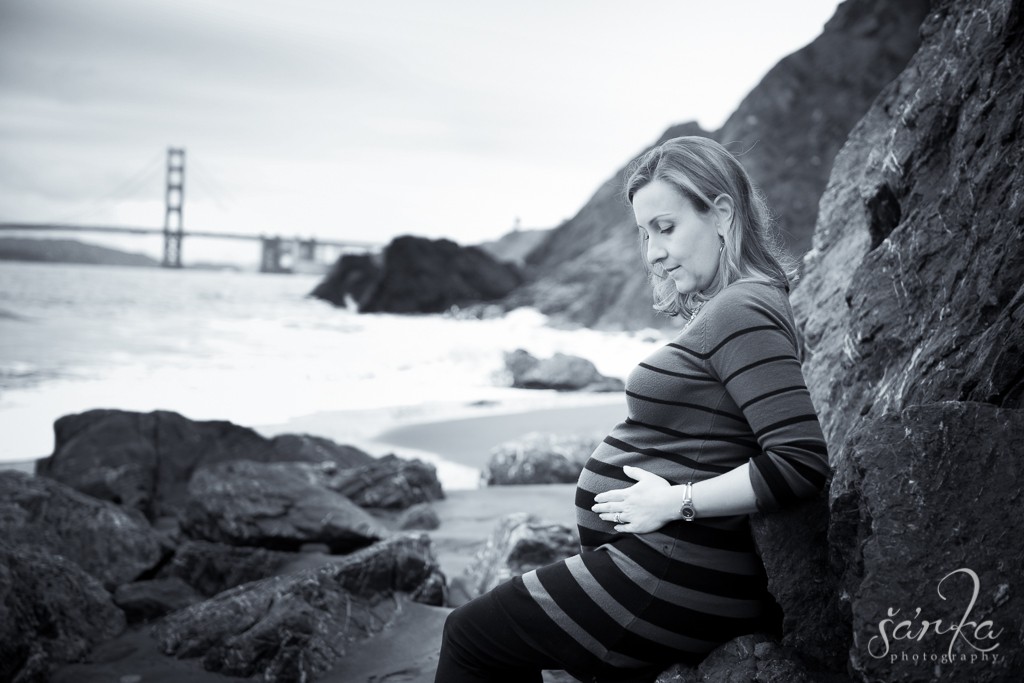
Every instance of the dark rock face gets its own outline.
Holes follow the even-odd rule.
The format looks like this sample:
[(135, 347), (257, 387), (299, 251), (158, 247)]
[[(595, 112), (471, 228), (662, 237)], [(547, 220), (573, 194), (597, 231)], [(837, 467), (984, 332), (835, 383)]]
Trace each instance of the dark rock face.
[(330, 275), (313, 291), (314, 295), (341, 306), (348, 296), (355, 300), (361, 312), (428, 313), (444, 312), (451, 307), (501, 298), (522, 282), (517, 267), (499, 261), (478, 247), (462, 247), (449, 240), (434, 240), (411, 236), (403, 236), (395, 239), (385, 248), (382, 266), (378, 267), (372, 260), (339, 262)]
[[(693, 122), (669, 128), (655, 144), (680, 135), (705, 135), (720, 141), (738, 154), (777, 216), (783, 237), (794, 255), (801, 255), (810, 244), (818, 200), (827, 182), (832, 161), (856, 121), (864, 114), (879, 91), (899, 73), (918, 46), (918, 28), (927, 11), (927, 0), (892, 3), (881, 0), (849, 0), (841, 5), (815, 41), (784, 59), (769, 72), (719, 131), (709, 134)], [(510, 305), (536, 305), (543, 313), (593, 327), (638, 329), (646, 326), (671, 324), (668, 318), (656, 318), (651, 308), (651, 294), (641, 261), (632, 214), (622, 195), (625, 169), (621, 169), (603, 185), (573, 219), (560, 226), (527, 257), (531, 283), (510, 297)]]
[(506, 368), (511, 375), (513, 387), (528, 389), (552, 389), (560, 391), (584, 390), (589, 391), (624, 391), (624, 383), (619, 379), (602, 375), (590, 361), (581, 357), (558, 353), (547, 359), (537, 359), (522, 348), (505, 354)]
[(444, 493), (433, 466), (416, 459), (409, 460), (388, 454), (361, 466), (344, 469), (339, 469), (330, 464), (318, 466), (304, 465), (301, 470), (313, 481), (348, 498), (361, 507), (386, 510), (402, 510), (416, 504), (444, 499)]
[(368, 254), (344, 254), (336, 261), (328, 275), (315, 287), (310, 296), (325, 300), (339, 307), (346, 307), (351, 300), (361, 311), (375, 291), (383, 276), (383, 256)]
[(530, 433), (519, 439), (500, 444), (492, 449), (489, 462), (483, 474), (483, 478), (487, 485), (510, 485), (568, 483), (576, 483), (586, 461), (599, 443), (599, 438), (539, 433)]
[(4, 538), (0, 540), (0, 681), (41, 682), (48, 680), (50, 667), (56, 664), (81, 661), (97, 642), (119, 635), (125, 628), (125, 615), (112, 603), (110, 595), (96, 579), (68, 559), (28, 545), (14, 546)]
[(566, 558), (579, 552), (579, 541), (575, 530), (560, 524), (545, 522), (527, 513), (516, 513), (503, 518), (473, 562), (465, 571), (460, 583), (470, 598), (483, 594), (503, 582), (513, 577)]
[(261, 463), (241, 460), (210, 465), (196, 472), (189, 483), (183, 530), (193, 537), (235, 545), (257, 546), (279, 550), (297, 550), (305, 543), (323, 543), (334, 552), (345, 552), (365, 546), (385, 536), (386, 532), (372, 517), (345, 497), (309, 481), (301, 470), (303, 463)]
[(166, 578), (139, 581), (119, 586), (114, 594), (114, 603), (123, 610), (128, 621), (133, 622), (152, 620), (200, 601), (204, 598), (189, 585), (179, 578)]
[[(921, 620), (959, 621), (970, 595), (971, 575), (957, 572), (942, 585), (950, 600), (937, 599), (937, 582), (963, 567), (979, 575), (980, 593), (971, 619), (1004, 629), (998, 651), (1004, 664), (930, 663), (927, 670), (974, 681), (1004, 680), (1024, 667), (1023, 655), (1013, 636), (1024, 623), (1024, 606), (1009, 592), (1019, 577), (1023, 546), (1005, 530), (1017, 528), (1024, 511), (1019, 475), (1024, 319), (1024, 182), (1015, 170), (1024, 162), (1024, 93), (1018, 83), (1024, 64), (1024, 15), (1018, 3), (995, 0), (963, 3), (940, 1), (922, 27), (922, 46), (906, 70), (882, 93), (839, 154), (821, 204), (813, 248), (805, 259), (806, 277), (793, 294), (794, 309), (807, 344), (805, 373), (830, 446), (834, 476), (829, 496), (828, 564), (809, 563), (790, 577), (792, 584), (831, 582), (832, 609), (843, 615), (843, 639), (818, 645), (847, 659), (851, 672), (863, 680), (922, 681), (923, 667), (873, 656), (882, 650), (879, 622), (891, 607), (920, 627)], [(798, 622), (786, 638), (815, 643), (817, 621)], [(947, 653), (949, 638), (927, 635), (928, 652)], [(889, 640), (890, 652), (914, 654), (909, 642)], [(951, 654), (976, 652), (961, 637)], [(979, 641), (970, 629), (965, 635), (985, 647), (997, 641)]]
[(419, 598), (430, 604), (441, 604), (444, 582), (425, 536), (406, 536), (389, 539), (341, 559), (338, 563), (240, 586), (207, 601), (169, 615), (153, 629), (163, 651), (180, 658), (200, 657), (205, 668), (235, 676), (260, 676), (267, 681), (310, 680), (330, 668), (353, 647), (385, 629), (406, 600)]
[(55, 423), (56, 446), (53, 455), (37, 463), (37, 474), (59, 481), (92, 496), (140, 510), (150, 518), (175, 515), (181, 509), (190, 477), (202, 465), (242, 459), (264, 462), (302, 460), (317, 462), (327, 459), (342, 467), (350, 463), (372, 458), (358, 450), (313, 437), (278, 437), (271, 442), (252, 430), (223, 421), (195, 422), (173, 412), (160, 411), (141, 413), (116, 410), (93, 410), (60, 418)]
[(157, 565), (163, 555), (161, 543), (145, 518), (135, 511), (123, 509), (111, 503), (90, 498), (60, 483), (12, 471), (0, 472), (0, 535), (7, 543), (30, 545), (54, 554), (58, 554), (76, 563), (110, 589), (133, 580)]
[[(985, 404), (949, 401), (910, 407), (861, 424), (843, 449), (850, 467), (861, 474), (834, 504), (837, 509), (859, 511), (855, 533), (836, 541), (860, 543), (836, 548), (848, 562), (841, 586), (850, 596), (853, 642), (850, 652), (851, 667), (867, 680), (920, 681), (920, 664), (891, 655), (926, 651), (967, 655), (968, 660), (936, 665), (947, 677), (969, 672), (971, 681), (1005, 681), (1008, 672), (1024, 671), (1024, 656), (1017, 636), (1024, 627), (1024, 598), (1017, 589), (1024, 563), (1024, 539), (1018, 531), (1024, 508), (1024, 465), (1020, 457), (1024, 436), (1024, 410), (1008, 410)], [(944, 630), (961, 621), (968, 609), (970, 617), (960, 636), (928, 634), (919, 642), (894, 639), (894, 623), (912, 619), (914, 633), (920, 632), (922, 620), (942, 620)], [(999, 655), (1002, 663), (970, 666), (970, 654), (980, 654), (974, 647)], [(884, 625), (891, 609), (899, 610), (895, 619)]]
[(714, 650), (696, 667), (677, 664), (658, 675), (655, 683), (821, 683), (837, 680), (810, 675), (795, 653), (762, 634), (753, 634), (740, 637), (723, 644)]
[(241, 584), (269, 577), (276, 574), (296, 557), (294, 553), (270, 550), (264, 548), (233, 546), (198, 540), (187, 540), (177, 547), (173, 559), (158, 571), (158, 578), (179, 578), (207, 597), (211, 596)]

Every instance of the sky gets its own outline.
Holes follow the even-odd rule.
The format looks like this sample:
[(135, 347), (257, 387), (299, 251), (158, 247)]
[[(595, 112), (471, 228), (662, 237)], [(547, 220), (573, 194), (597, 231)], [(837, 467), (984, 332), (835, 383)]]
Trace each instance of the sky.
[[(398, 234), (414, 234), (473, 243), (495, 238), (515, 227), (552, 227), (573, 216), (603, 181), (675, 123), (693, 120), (715, 130), (777, 61), (814, 39), (837, 6), (836, 0), (633, 0), (416, 1), (412, 0), (0, 0), (0, 221), (163, 227), (166, 147), (186, 147), (184, 227), (188, 230), (309, 236), (384, 244)], [(159, 238), (117, 238), (140, 251), (159, 252)], [(205, 247), (186, 241), (185, 256), (220, 256), (212, 242)], [(239, 251), (239, 242), (217, 248)]]

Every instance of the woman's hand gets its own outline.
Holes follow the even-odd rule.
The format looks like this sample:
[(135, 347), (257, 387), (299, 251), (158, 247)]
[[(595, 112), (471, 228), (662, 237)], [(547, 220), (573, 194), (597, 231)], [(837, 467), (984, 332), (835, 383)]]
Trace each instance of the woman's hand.
[(677, 518), (677, 508), (671, 496), (671, 486), (669, 482), (657, 475), (637, 467), (625, 466), (623, 472), (638, 483), (626, 488), (613, 490), (600, 493), (595, 496), (595, 504), (591, 509), (604, 520), (616, 523), (615, 531), (640, 534), (656, 531), (669, 522)]

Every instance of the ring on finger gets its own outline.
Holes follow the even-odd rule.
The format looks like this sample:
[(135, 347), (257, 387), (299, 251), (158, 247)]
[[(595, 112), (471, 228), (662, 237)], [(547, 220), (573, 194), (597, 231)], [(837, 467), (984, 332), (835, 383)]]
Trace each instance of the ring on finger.
[(616, 524), (621, 524), (620, 512), (616, 512), (614, 520)]

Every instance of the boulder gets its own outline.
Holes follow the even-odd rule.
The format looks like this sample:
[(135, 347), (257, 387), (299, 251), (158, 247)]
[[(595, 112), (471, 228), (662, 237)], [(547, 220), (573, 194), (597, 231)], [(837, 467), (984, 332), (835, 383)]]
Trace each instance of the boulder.
[(224, 421), (192, 421), (176, 413), (164, 411), (141, 413), (117, 410), (93, 410), (65, 416), (55, 422), (55, 451), (50, 457), (39, 461), (36, 467), (37, 474), (59, 481), (92, 496), (140, 510), (150, 519), (178, 513), (184, 501), (188, 482), (193, 472), (202, 465), (242, 459), (264, 462), (283, 461), (331, 461), (342, 467), (372, 458), (354, 448), (333, 444), (325, 439), (300, 436), (265, 439), (253, 430)]
[(179, 578), (204, 596), (209, 597), (238, 585), (275, 575), (295, 559), (295, 553), (270, 550), (263, 548), (228, 545), (199, 540), (186, 540), (176, 550), (172, 559), (158, 571), (157, 578)]
[(385, 510), (402, 510), (416, 504), (444, 499), (444, 493), (433, 465), (414, 459), (405, 459), (389, 454), (357, 467), (339, 468), (330, 463), (323, 463), (319, 466), (304, 465), (300, 468), (308, 476), (310, 481), (343, 495), (361, 507)]
[(138, 581), (119, 586), (113, 596), (115, 604), (122, 609), (129, 622), (149, 621), (201, 601), (204, 597), (180, 578), (173, 577)]
[(342, 306), (349, 297), (356, 302), (360, 312), (426, 313), (444, 312), (451, 307), (502, 298), (522, 281), (516, 266), (497, 260), (478, 247), (463, 247), (447, 239), (434, 240), (411, 236), (402, 236), (395, 239), (384, 249), (382, 266), (377, 270), (373, 261), (342, 258), (328, 276), (311, 294)]
[(728, 641), (714, 650), (696, 667), (679, 664), (670, 667), (658, 676), (655, 683), (823, 683), (827, 681), (835, 683), (845, 679), (830, 676), (824, 677), (809, 674), (797, 654), (763, 634), (750, 634)]
[(328, 565), (246, 584), (166, 617), (152, 630), (164, 653), (181, 658), (201, 658), (204, 668), (233, 676), (257, 676), (268, 681), (311, 680), (334, 665), (354, 647), (387, 628), (410, 599), (438, 605), (443, 599), (444, 579), (431, 552), (427, 536), (400, 536), (375, 544)]
[(125, 628), (125, 616), (113, 603), (110, 595), (98, 580), (70, 560), (39, 547), (10, 544), (6, 537), (0, 537), (0, 680), (22, 683), (43, 683), (48, 680), (51, 666), (82, 660), (98, 642), (119, 635)]
[(529, 513), (514, 513), (503, 518), (461, 577), (460, 584), (470, 599), (484, 593), (513, 577), (577, 554), (580, 550), (578, 537), (575, 530), (565, 525), (543, 521)]
[(361, 311), (375, 291), (383, 276), (383, 257), (378, 254), (344, 254), (336, 261), (327, 275), (311, 292), (310, 296), (327, 301), (338, 307), (347, 307), (352, 303)]
[[(1024, 537), (1018, 532), (1024, 513), (1024, 467), (1020, 457), (1024, 434), (1024, 409), (1001, 409), (988, 404), (951, 401), (909, 407), (862, 423), (842, 450), (848, 465), (860, 475), (843, 488), (833, 508), (845, 525), (835, 527), (833, 550), (845, 565), (840, 586), (852, 619), (851, 669), (864, 680), (920, 681), (921, 663), (902, 656), (926, 653), (964, 655), (964, 660), (928, 662), (938, 678), (964, 676), (978, 683), (1008, 680), (1007, 673), (1024, 671), (1024, 653), (1016, 636), (1024, 624), (1024, 598), (1018, 589), (1024, 560)], [(915, 634), (922, 630), (923, 622), (941, 620), (944, 636), (931, 632), (914, 640), (898, 640), (894, 624), (909, 619)], [(1000, 661), (971, 663), (971, 656), (990, 649)], [(963, 620), (969, 622), (958, 637), (946, 631)]]
[(596, 448), (600, 438), (575, 435), (568, 435), (534, 432), (525, 435), (521, 438), (502, 443), (491, 450), (489, 462), (482, 476), (487, 485), (507, 485), (573, 483), (577, 481), (586, 461)]
[(439, 515), (433, 507), (427, 503), (419, 503), (403, 511), (397, 518), (395, 522), (396, 528), (400, 530), (411, 530), (415, 529), (428, 530), (434, 530), (439, 528), (441, 523)]
[(112, 503), (91, 498), (57, 482), (14, 471), (0, 471), (0, 537), (10, 544), (35, 546), (52, 554), (58, 554), (74, 562), (110, 589), (135, 579), (155, 567), (164, 555), (160, 539), (143, 516), (136, 511), (122, 508)]
[[(1024, 164), (1024, 95), (1018, 80), (1024, 65), (1024, 20), (1017, 4), (1001, 0), (961, 3), (939, 0), (921, 28), (922, 46), (904, 72), (880, 94), (838, 155), (821, 204), (812, 249), (805, 259), (805, 276), (793, 295), (794, 312), (806, 343), (805, 374), (829, 444), (834, 475), (829, 492), (828, 557), (824, 562), (811, 556), (787, 579), (794, 586), (827, 582), (829, 602), (819, 611), (840, 615), (839, 630), (815, 631), (821, 621), (793, 619), (783, 642), (815, 643), (813, 649), (839, 659), (861, 680), (911, 681), (933, 674), (982, 681), (1003, 680), (1023, 667), (1021, 649), (1007, 635), (1024, 623), (1022, 604), (1011, 598), (1012, 573), (1021, 566), (1020, 545), (1002, 531), (1024, 515), (1024, 497), (1014, 482), (1018, 468), (1024, 357), (1024, 180), (1013, 170)], [(890, 607), (915, 623), (962, 616), (973, 575), (957, 572), (942, 585), (950, 600), (938, 603), (937, 584), (949, 573), (968, 568), (978, 576), (979, 592), (972, 619), (1002, 625), (1003, 665), (908, 661), (876, 658), (880, 632)], [(928, 643), (890, 642), (890, 652), (947, 655), (948, 641), (925, 634)], [(761, 543), (767, 566), (791, 548), (774, 549)], [(961, 638), (951, 654), (973, 650)], [(785, 611), (804, 609), (779, 598)], [(765, 520), (768, 525), (785, 522), (774, 516)]]
[(516, 388), (533, 389), (552, 389), (560, 391), (582, 390), (604, 392), (624, 391), (624, 383), (619, 379), (605, 376), (598, 372), (593, 363), (581, 357), (558, 353), (547, 359), (537, 359), (522, 348), (511, 352), (506, 352), (505, 359), (506, 368), (511, 375), (512, 386)]
[(385, 536), (387, 532), (371, 516), (342, 495), (310, 481), (302, 469), (304, 463), (262, 463), (240, 460), (207, 466), (197, 471), (189, 483), (183, 528), (191, 537), (235, 545), (258, 546), (270, 549), (298, 551), (304, 543), (323, 543), (334, 552), (347, 552), (367, 545)]
[(319, 463), (329, 463), (339, 468), (348, 468), (361, 466), (376, 462), (376, 457), (350, 445), (339, 444), (327, 438), (305, 434), (283, 434), (273, 437), (270, 441), (273, 450), (277, 455), (276, 461)]

